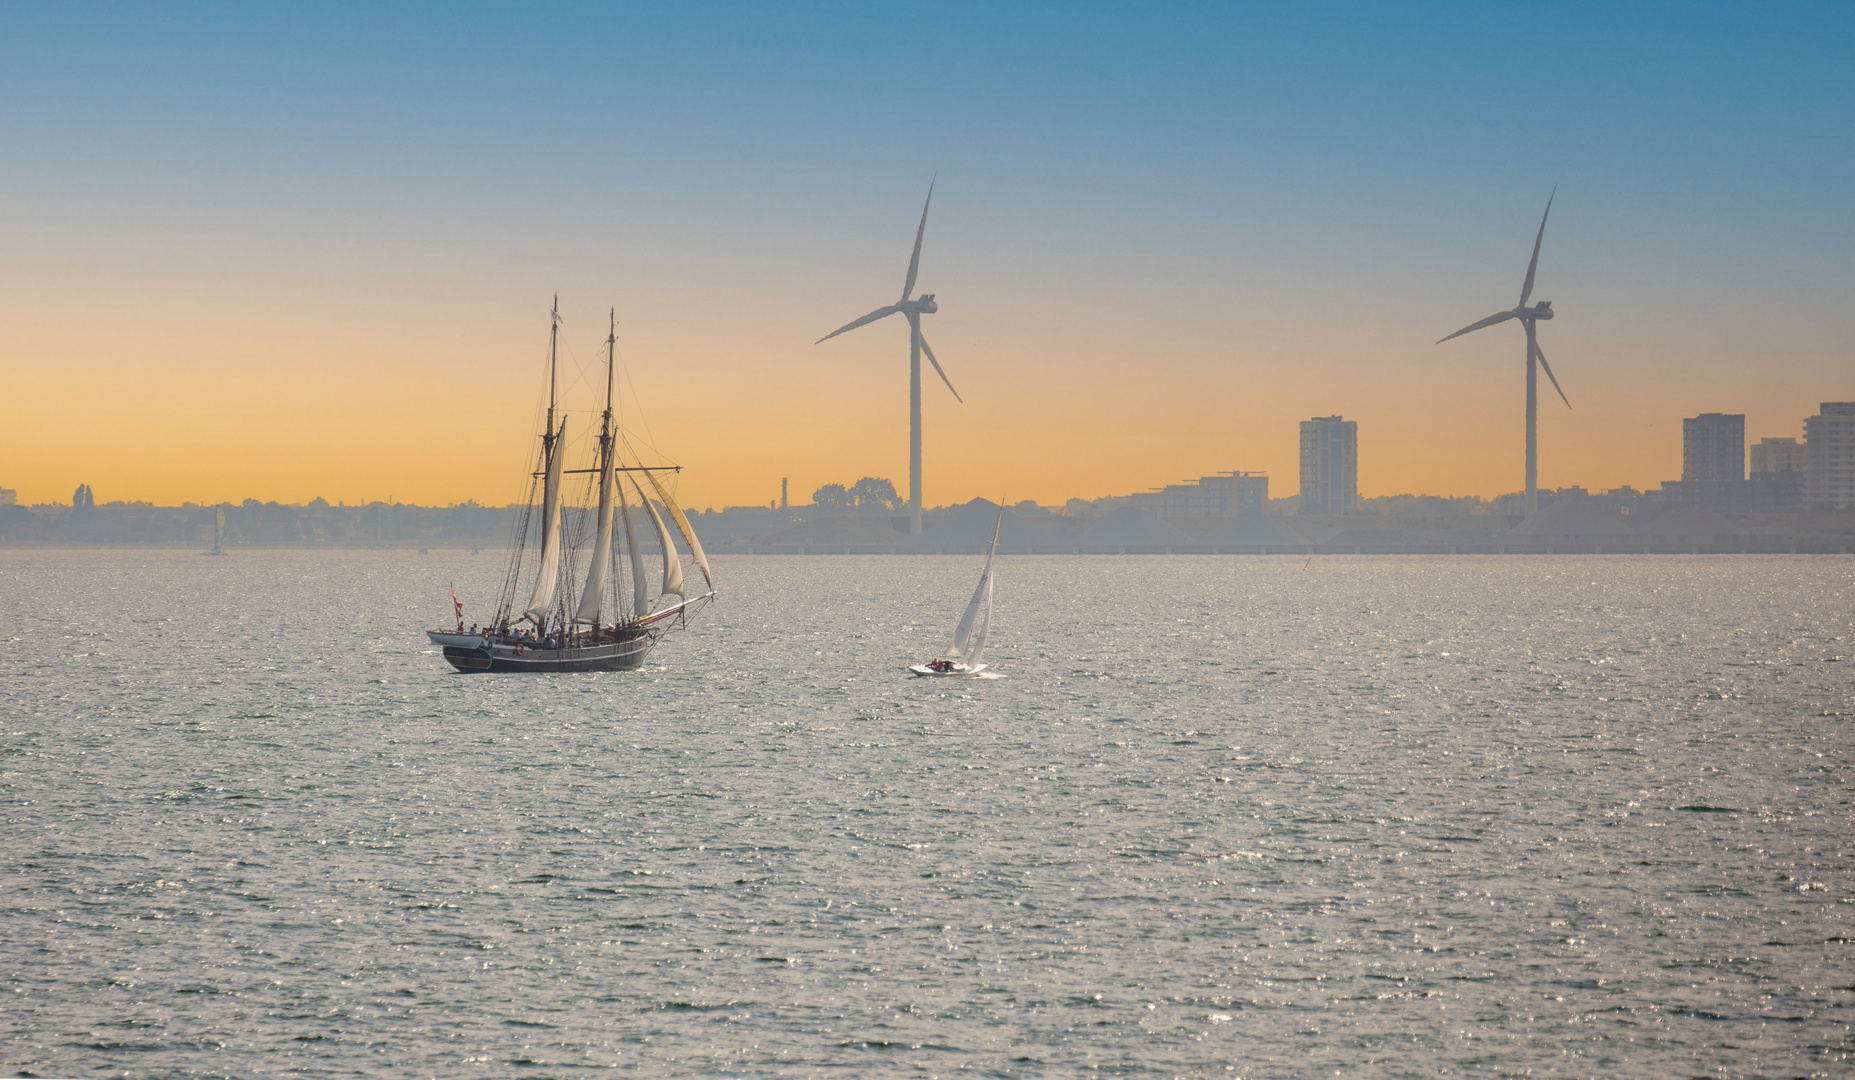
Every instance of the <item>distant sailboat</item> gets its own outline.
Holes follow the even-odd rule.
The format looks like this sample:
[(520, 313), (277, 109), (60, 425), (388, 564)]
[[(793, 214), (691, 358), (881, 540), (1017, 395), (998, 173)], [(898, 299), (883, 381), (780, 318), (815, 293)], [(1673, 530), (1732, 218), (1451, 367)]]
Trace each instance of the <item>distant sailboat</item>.
[(910, 666), (909, 670), (920, 677), (963, 677), (976, 675), (988, 668), (982, 659), (988, 630), (993, 589), (992, 561), (997, 548), (1004, 510), (1001, 504), (999, 516), (981, 577), (954, 633), (949, 647), (939, 656), (926, 662)]
[[(496, 616), (487, 627), (464, 629), (460, 605), (457, 631), (430, 630), (427, 637), (442, 648), (445, 660), (459, 671), (544, 672), (635, 670), (659, 637), (684, 623), (687, 613), (715, 596), (711, 571), (702, 548), (685, 515), (656, 473), (677, 468), (618, 465), (620, 434), (613, 414), (615, 323), (608, 338), (607, 389), (595, 467), (565, 471), (565, 419), (556, 424), (556, 361), (559, 318), (556, 303), (550, 340), (550, 398), (539, 463), (540, 513), (536, 524), (533, 487), (521, 519)], [(581, 576), (575, 555), (583, 533), (564, 528), (562, 477), (566, 471), (597, 474), (597, 506), (575, 512), (582, 529), (588, 514), (597, 514), (593, 550)], [(636, 540), (620, 473), (630, 474), (631, 484), (653, 524), (662, 553), (660, 585), (653, 593), (648, 584), (643, 557)], [(709, 590), (693, 597), (684, 581), (680, 556), (662, 517), (635, 475), (640, 473), (676, 526)], [(538, 566), (525, 572), (524, 557), (531, 526), (538, 524), (540, 547)], [(622, 530), (629, 567), (629, 597), (623, 596), (615, 530)], [(675, 601), (657, 609), (656, 600), (673, 596)]]
[(202, 554), (214, 556), (222, 556), (226, 553), (223, 549), (223, 540), (226, 529), (225, 509), (221, 507), (216, 509), (213, 537), (213, 545), (210, 551)]

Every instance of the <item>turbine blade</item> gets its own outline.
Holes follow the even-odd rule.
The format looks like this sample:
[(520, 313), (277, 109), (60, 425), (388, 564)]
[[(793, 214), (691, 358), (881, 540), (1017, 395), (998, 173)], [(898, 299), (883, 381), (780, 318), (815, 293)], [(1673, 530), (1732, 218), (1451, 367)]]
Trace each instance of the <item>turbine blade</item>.
[(1533, 344), (1534, 353), (1555, 389), (1570, 410), (1572, 408), (1568, 399), (1559, 385), (1543, 353), (1535, 340)]
[(1445, 337), (1436, 343), (1439, 344), (1473, 331), (1503, 322), (1516, 317), (1512, 311), (1503, 311), (1472, 324)]
[(905, 302), (910, 299), (916, 280), (926, 220), (936, 177), (931, 179), (929, 192), (923, 210), (901, 300)]
[(893, 304), (876, 310), (836, 330), (815, 342), (817, 344), (851, 330), (897, 312), (901, 309)]
[(1549, 196), (1548, 203), (1538, 233), (1518, 306), (1525, 307), (1533, 289), (1543, 232), (1553, 199), (1556, 195), (1556, 184)]
[(936, 359), (924, 336), (917, 331), (917, 339), (920, 343), (922, 350), (958, 401), (963, 404), (963, 399), (953, 387), (950, 381)]

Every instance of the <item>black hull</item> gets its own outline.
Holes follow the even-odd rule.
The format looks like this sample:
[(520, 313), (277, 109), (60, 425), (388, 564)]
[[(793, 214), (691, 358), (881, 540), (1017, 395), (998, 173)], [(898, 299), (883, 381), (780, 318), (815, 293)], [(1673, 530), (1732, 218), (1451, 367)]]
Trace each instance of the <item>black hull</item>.
[(581, 647), (556, 650), (530, 648), (518, 653), (508, 646), (497, 645), (481, 649), (446, 645), (442, 655), (460, 673), (558, 673), (638, 670), (654, 642), (655, 635), (649, 632), (639, 632), (616, 641)]

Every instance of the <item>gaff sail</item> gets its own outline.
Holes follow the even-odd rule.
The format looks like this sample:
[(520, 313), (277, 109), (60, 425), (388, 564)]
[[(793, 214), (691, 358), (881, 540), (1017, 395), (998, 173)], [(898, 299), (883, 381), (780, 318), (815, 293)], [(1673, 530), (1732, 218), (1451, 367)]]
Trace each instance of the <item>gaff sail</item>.
[(560, 492), (562, 468), (564, 457), (566, 425), (564, 419), (550, 448), (544, 486), (543, 523), (543, 546), (539, 571), (530, 605), (523, 614), (539, 627), (543, 626), (552, 607), (559, 571), (561, 545), (560, 528)]
[(597, 537), (580, 603), (574, 618), (575, 623), (598, 624), (607, 567), (610, 561), (611, 546), (613, 535), (613, 500), (615, 452), (608, 437), (601, 469)]

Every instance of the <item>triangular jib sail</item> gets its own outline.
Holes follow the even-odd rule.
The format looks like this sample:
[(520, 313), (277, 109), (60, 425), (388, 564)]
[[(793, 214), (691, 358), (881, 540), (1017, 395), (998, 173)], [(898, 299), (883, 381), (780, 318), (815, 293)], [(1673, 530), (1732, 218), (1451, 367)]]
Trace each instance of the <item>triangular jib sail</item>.
[(673, 594), (687, 599), (679, 555), (664, 523), (656, 508), (633, 480), (640, 498), (654, 525), (660, 541), (663, 558), (661, 595)]
[(713, 579), (702, 548), (683, 511), (652, 472), (645, 469), (645, 475), (649, 478), (661, 501), (671, 514), (691, 552), (709, 587), (713, 589)]

